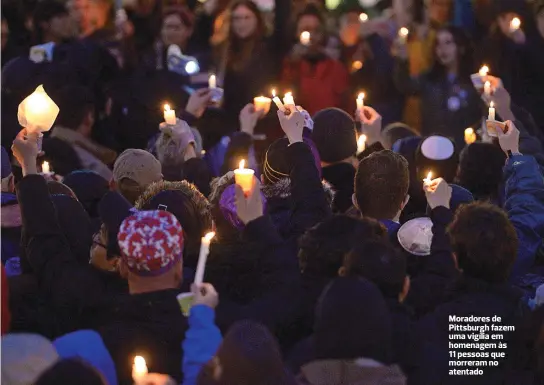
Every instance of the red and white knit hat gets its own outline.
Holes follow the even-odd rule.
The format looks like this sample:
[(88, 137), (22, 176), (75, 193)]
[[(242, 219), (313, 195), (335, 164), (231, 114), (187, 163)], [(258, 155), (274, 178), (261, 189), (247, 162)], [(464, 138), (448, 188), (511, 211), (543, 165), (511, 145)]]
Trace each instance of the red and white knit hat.
[(160, 275), (168, 271), (182, 256), (184, 241), (182, 227), (174, 215), (166, 211), (141, 211), (123, 220), (121, 224), (118, 236), (118, 241), (122, 257), (131, 272), (141, 276), (153, 276)]

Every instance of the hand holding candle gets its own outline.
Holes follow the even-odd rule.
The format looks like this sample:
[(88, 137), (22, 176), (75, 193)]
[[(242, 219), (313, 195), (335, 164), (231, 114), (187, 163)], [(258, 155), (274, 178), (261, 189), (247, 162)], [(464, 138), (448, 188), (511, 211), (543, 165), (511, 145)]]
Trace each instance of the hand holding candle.
[(258, 179), (254, 177), (254, 182), (251, 190), (249, 194), (246, 194), (242, 189), (240, 185), (235, 185), (236, 212), (238, 216), (243, 223), (247, 225), (250, 222), (263, 216), (264, 210), (262, 195), (260, 191), (260, 183)]
[(215, 89), (217, 87), (216, 76), (215, 74), (211, 74), (209, 77), (209, 89)]
[(148, 373), (148, 370), (145, 359), (141, 356), (135, 356), (133, 365), (132, 370), (132, 377), (135, 385), (143, 385), (143, 382)]
[(259, 96), (254, 98), (254, 102), (255, 110), (260, 112), (263, 116), (267, 114), (270, 110), (272, 99), (269, 98), (264, 96)]
[(513, 33), (519, 30), (521, 25), (521, 21), (518, 17), (514, 17), (510, 22), (510, 26), (509, 27), (510, 33)]
[(426, 185), (429, 185), (432, 181), (432, 173), (430, 170), (426, 178), (424, 180), (423, 178), (424, 186)]
[(493, 122), (495, 119), (495, 112), (494, 103), (492, 100), (490, 103), (488, 114), (488, 120), (492, 120)]
[(195, 285), (202, 285), (205, 271), (205, 267), (209, 251), (211, 241), (215, 234), (214, 232), (208, 232), (205, 236), (201, 238), (201, 244), (198, 262), (194, 281)]
[(176, 120), (175, 110), (172, 110), (169, 105), (170, 104), (165, 104), (164, 107), (164, 121), (169, 125), (176, 125), (177, 121)]
[(450, 202), (452, 195), (452, 187), (442, 178), (438, 178), (424, 184), (424, 189), (428, 204), (431, 209), (441, 206), (448, 208), (450, 207)]
[(244, 168), (245, 164), (245, 160), (241, 160), (239, 164), (239, 168), (234, 170), (235, 183), (241, 187), (245, 194), (248, 194), (251, 190), (253, 185), (254, 175), (254, 170)]
[(288, 92), (284, 94), (283, 102), (284, 104), (289, 107), (295, 107), (295, 102), (293, 97), (292, 92)]
[(279, 110), (284, 113), (286, 112), (286, 110), (284, 106), (279, 97), (276, 96), (276, 90), (274, 89), (272, 89), (272, 93), (273, 99), (272, 99), (276, 105), (278, 109)]
[(479, 71), (479, 75), (482, 79), (482, 81), (487, 76), (489, 71), (489, 67), (487, 65), (483, 65), (480, 69)]
[(42, 164), (42, 174), (43, 174), (47, 175), (51, 173), (50, 170), (50, 166), (48, 162), (46, 161), (45, 160)]

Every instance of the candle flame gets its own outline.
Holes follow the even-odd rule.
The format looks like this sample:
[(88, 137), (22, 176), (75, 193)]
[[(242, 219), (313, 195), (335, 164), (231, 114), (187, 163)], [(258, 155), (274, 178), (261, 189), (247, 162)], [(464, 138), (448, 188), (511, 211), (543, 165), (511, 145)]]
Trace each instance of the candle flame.
[(239, 164), (239, 168), (240, 170), (244, 169), (245, 164), (245, 160), (242, 159)]
[(145, 359), (141, 356), (135, 356), (134, 359), (134, 368), (139, 372), (147, 373), (147, 367)]
[(205, 241), (210, 242), (213, 237), (215, 236), (215, 232), (211, 232), (207, 233), (204, 237)]
[(276, 97), (276, 91), (277, 90), (273, 89), (271, 91), (273, 97)]
[(474, 134), (474, 132), (473, 128), (470, 127), (465, 130), (465, 135), (470, 135)]
[(512, 30), (516, 30), (520, 28), (521, 24), (521, 22), (519, 18), (517, 17), (515, 17), (511, 20), (510, 25), (510, 26)]
[(358, 95), (358, 98), (359, 100), (363, 100), (365, 96), (365, 93), (364, 92), (360, 92)]
[(361, 147), (366, 143), (367, 138), (365, 134), (360, 135), (362, 136), (359, 136), (357, 143), (358, 141), (358, 146)]
[(368, 15), (365, 13), (361, 13), (359, 16), (359, 20), (362, 22), (366, 22), (368, 19)]
[(165, 104), (164, 107), (165, 112), (166, 111), (170, 111), (171, 109), (169, 105), (170, 104)]
[(430, 170), (427, 176), (426, 181), (429, 181), (429, 183), (432, 179), (432, 173)]
[(492, 100), (490, 103), (490, 108), (494, 108), (494, 103)]
[(400, 37), (404, 37), (408, 36), (409, 32), (409, 30), (405, 27), (401, 27), (398, 33), (398, 34)]
[(306, 31), (303, 31), (300, 36), (301, 41), (304, 40), (309, 40), (311, 35), (310, 36), (310, 32)]
[(352, 67), (354, 70), (358, 70), (362, 68), (363, 66), (363, 65), (362, 61), (358, 60), (357, 60), (352, 63)]
[(489, 67), (488, 66), (484, 64), (480, 69), (479, 71), (479, 75), (483, 77), (483, 76), (487, 76), (487, 75), (489, 71)]
[(292, 96), (292, 92), (290, 91), (286, 93), (285, 93), (284, 97), (291, 97)]

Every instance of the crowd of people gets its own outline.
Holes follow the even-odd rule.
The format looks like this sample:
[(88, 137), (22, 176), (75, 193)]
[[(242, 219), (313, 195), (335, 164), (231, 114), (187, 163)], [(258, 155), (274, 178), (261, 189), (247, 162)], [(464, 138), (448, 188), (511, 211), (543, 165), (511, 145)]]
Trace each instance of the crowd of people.
[[(2, 2), (1, 165), (1, 382), (10, 385), (174, 385), (302, 385), (457, 385), (544, 385), (544, 0), (503, 0), (274, 0), (7, 0)], [(468, 343), (474, 332), (455, 329), (464, 319), (509, 326), (500, 335), (503, 354), (477, 374), (472, 372), (481, 355), (452, 356), (452, 329)], [(24, 105), (33, 92), (44, 92), (59, 109), (39, 136)], [(484, 330), (477, 334), (482, 341), (496, 333)]]

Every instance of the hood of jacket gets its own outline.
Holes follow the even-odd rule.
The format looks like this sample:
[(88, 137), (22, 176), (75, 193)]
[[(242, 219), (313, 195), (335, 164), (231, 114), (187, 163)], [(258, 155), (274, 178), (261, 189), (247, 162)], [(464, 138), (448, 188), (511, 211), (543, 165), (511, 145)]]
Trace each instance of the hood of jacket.
[(70, 333), (56, 339), (53, 344), (61, 358), (79, 358), (90, 364), (102, 374), (109, 384), (117, 384), (117, 377), (113, 360), (110, 354), (106, 348), (100, 335), (94, 331), (90, 330), (82, 330)]
[(55, 126), (50, 137), (55, 137), (71, 144), (82, 148), (87, 151), (100, 160), (103, 164), (113, 164), (117, 156), (115, 151), (103, 146), (84, 136), (78, 132), (61, 126)]
[(346, 360), (325, 360), (315, 361), (305, 365), (301, 368), (301, 372), (305, 380), (312, 385), (406, 385), (406, 378), (399, 367), (395, 365), (391, 366), (384, 365), (374, 360), (366, 358), (358, 358), (360, 359), (350, 361)]

